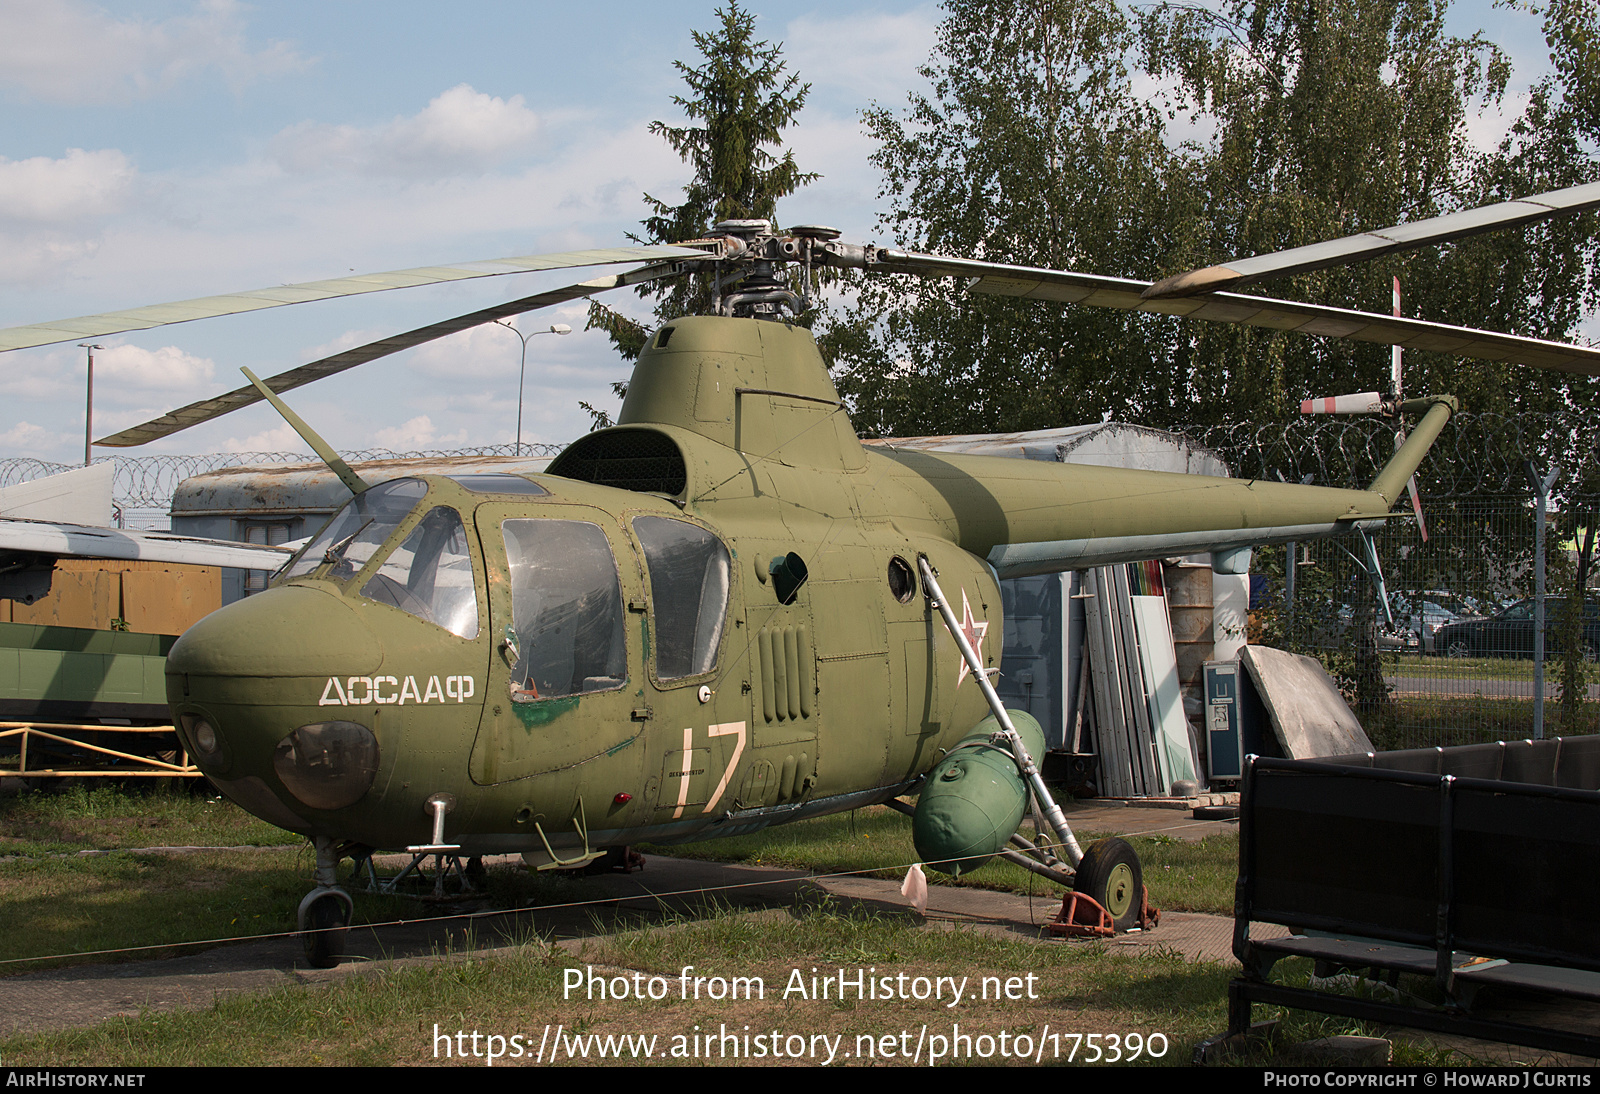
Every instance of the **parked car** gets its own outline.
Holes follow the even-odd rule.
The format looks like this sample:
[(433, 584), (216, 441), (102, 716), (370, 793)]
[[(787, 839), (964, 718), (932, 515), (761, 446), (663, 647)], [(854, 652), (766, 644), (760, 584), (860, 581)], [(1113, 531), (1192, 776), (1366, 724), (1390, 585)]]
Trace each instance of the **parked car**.
[[(1431, 653), (1435, 651), (1435, 637), (1439, 628), (1476, 615), (1463, 597), (1444, 591), (1428, 591), (1421, 594), (1391, 593), (1389, 602), (1393, 618), (1392, 626), (1384, 620), (1381, 609), (1376, 610), (1377, 643), (1380, 650)], [(1337, 606), (1314, 631), (1315, 639), (1324, 645), (1336, 645), (1342, 642), (1351, 624), (1353, 611), (1349, 603)]]
[[(1454, 657), (1486, 656), (1491, 657), (1532, 658), (1534, 643), (1534, 602), (1531, 598), (1516, 602), (1488, 618), (1462, 621), (1439, 627), (1434, 636), (1435, 651)], [(1581, 642), (1585, 660), (1594, 661), (1600, 649), (1600, 602), (1585, 600), (1583, 610)], [(1555, 656), (1561, 652), (1556, 636), (1567, 605), (1566, 597), (1545, 597), (1545, 643), (1547, 656)]]
[[(1355, 609), (1347, 605), (1331, 605), (1312, 627), (1312, 639), (1317, 645), (1332, 648), (1343, 644), (1350, 629), (1350, 619), (1355, 616)], [(1395, 608), (1395, 624), (1392, 628), (1384, 619), (1381, 608), (1373, 621), (1378, 625), (1378, 648), (1388, 652), (1397, 649), (1415, 654), (1422, 645), (1416, 629), (1407, 629), (1399, 610)]]
[(1436, 652), (1436, 635), (1440, 628), (1462, 621), (1482, 618), (1481, 614), (1467, 598), (1445, 591), (1430, 590), (1417, 595), (1395, 594), (1390, 599), (1396, 631), (1417, 638), (1416, 642), (1407, 641), (1405, 648), (1431, 654)]

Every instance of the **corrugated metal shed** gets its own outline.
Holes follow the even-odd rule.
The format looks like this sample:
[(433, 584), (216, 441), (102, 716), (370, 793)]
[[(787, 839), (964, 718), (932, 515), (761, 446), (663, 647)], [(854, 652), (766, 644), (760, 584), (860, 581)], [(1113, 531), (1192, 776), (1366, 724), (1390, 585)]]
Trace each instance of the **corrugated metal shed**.
[[(1001, 676), (995, 687), (1007, 705), (1026, 710), (1040, 720), (1051, 748), (1071, 750), (1072, 714), (1076, 707), (1085, 623), (1081, 589), (1082, 573), (1008, 579), (1001, 583), (1005, 621)], [(1183, 435), (1125, 423), (1109, 422), (1003, 434), (938, 436), (868, 441), (864, 443), (905, 449), (952, 452), (1227, 477), (1231, 470), (1218, 454)], [(1205, 659), (1232, 654), (1219, 651), (1213, 585), (1244, 588), (1248, 578), (1213, 576), (1207, 555), (1191, 562), (1166, 568), (1169, 602), (1182, 681), (1192, 686)], [(1232, 624), (1223, 623), (1242, 633), (1242, 619)]]
[(1231, 472), (1219, 455), (1180, 434), (1116, 422), (1002, 434), (941, 436), (865, 441), (869, 445), (886, 445), (904, 449), (944, 451), (1147, 470), (1221, 476), (1228, 476)]
[[(351, 494), (332, 471), (318, 461), (296, 464), (233, 468), (198, 475), (184, 480), (173, 495), (171, 511), (175, 531), (189, 532), (193, 526), (177, 524), (218, 515), (242, 515), (331, 514), (348, 500)], [(461, 456), (357, 462), (351, 465), (367, 483), (376, 483), (418, 474), (446, 475), (485, 472), (540, 473), (549, 465), (550, 458), (503, 456)]]

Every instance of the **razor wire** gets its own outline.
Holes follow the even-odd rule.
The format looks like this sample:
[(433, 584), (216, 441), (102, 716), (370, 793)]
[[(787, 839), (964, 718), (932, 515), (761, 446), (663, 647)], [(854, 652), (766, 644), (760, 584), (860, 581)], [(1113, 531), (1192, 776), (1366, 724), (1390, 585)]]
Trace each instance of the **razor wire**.
[[(1457, 414), (1418, 469), (1417, 481), (1433, 538), (1424, 551), (1414, 522), (1395, 522), (1378, 537), (1391, 591), (1414, 604), (1440, 590), (1478, 599), (1484, 611), (1532, 592), (1533, 525), (1524, 462), (1531, 459), (1542, 473), (1558, 462), (1563, 469), (1554, 497), (1572, 524), (1600, 520), (1600, 467), (1590, 420), (1577, 411), (1533, 414)], [(1374, 418), (1311, 417), (1282, 423), (1232, 423), (1191, 426), (1179, 432), (1223, 459), (1236, 477), (1338, 487), (1366, 487), (1396, 450), (1393, 422)], [(1352, 634), (1375, 626), (1355, 563), (1337, 543), (1301, 544), (1298, 587), (1292, 602), (1284, 596), (1286, 549), (1267, 549), (1258, 556), (1258, 571), (1282, 609), (1262, 639), (1322, 657), (1339, 679), (1385, 679), (1353, 663)], [(177, 486), (186, 478), (237, 467), (322, 466), (308, 455), (288, 452), (234, 452), (196, 455), (107, 456), (115, 469), (113, 493), (120, 511), (130, 520), (163, 522)], [(1532, 696), (1496, 695), (1509, 671), (1500, 668), (1481, 684), (1473, 683), (1478, 707), (1467, 714), (1442, 707), (1463, 700), (1437, 697), (1440, 712), (1412, 711), (1423, 700), (1384, 708), (1386, 746), (1403, 747), (1522, 735)], [(340, 454), (353, 463), (415, 459), (519, 457), (533, 462), (556, 456), (563, 445), (503, 444), (444, 450), (363, 449)], [(0, 459), (0, 487), (25, 482), (76, 467), (32, 458)], [(1389, 665), (1387, 676), (1445, 693), (1465, 680), (1418, 684), (1436, 673), (1409, 663), (1402, 670)], [(1432, 654), (1424, 631), (1410, 653)], [(1390, 660), (1406, 655), (1405, 646), (1381, 654)], [(1581, 717), (1592, 720), (1592, 698)]]
[[(1531, 459), (1542, 469), (1560, 462), (1568, 493), (1600, 494), (1600, 456), (1592, 439), (1593, 423), (1582, 413), (1574, 411), (1515, 415), (1488, 413), (1455, 415), (1418, 470), (1418, 485), (1425, 497), (1444, 499), (1529, 495), (1522, 461)], [(1182, 427), (1175, 431), (1221, 456), (1237, 477), (1341, 487), (1365, 487), (1392, 456), (1395, 444), (1393, 423), (1375, 418), (1314, 417), (1269, 424), (1236, 422)], [(118, 506), (127, 509), (165, 508), (182, 479), (234, 467), (316, 465), (313, 456), (287, 452), (234, 452), (191, 455), (109, 456), (116, 469), (113, 492)], [(360, 449), (340, 453), (352, 463), (393, 460), (507, 457), (553, 458), (564, 445), (525, 442), (441, 450)], [(76, 467), (32, 458), (0, 459), (0, 487), (28, 481)]]
[[(113, 494), (116, 506), (125, 511), (169, 508), (174, 491), (184, 479), (229, 468), (301, 466), (322, 467), (311, 455), (289, 452), (246, 452), (188, 455), (108, 456), (94, 462), (111, 462), (115, 468)], [(566, 446), (557, 444), (527, 443), (488, 445), (446, 450), (414, 450), (364, 449), (341, 452), (341, 457), (354, 464), (409, 459), (445, 460), (455, 458), (522, 457), (535, 460), (553, 458)], [(80, 465), (55, 463), (31, 458), (0, 459), (0, 488), (75, 469)]]
[[(1535, 701), (1527, 652), (1476, 647), (1476, 621), (1534, 593), (1535, 519), (1525, 461), (1532, 461), (1540, 474), (1561, 465), (1551, 518), (1561, 530), (1547, 538), (1548, 595), (1565, 604), (1575, 578), (1576, 540), (1563, 549), (1563, 536), (1574, 537), (1600, 515), (1600, 476), (1592, 421), (1576, 411), (1532, 414), (1459, 414), (1454, 416), (1417, 470), (1417, 483), (1430, 537), (1425, 543), (1416, 521), (1394, 521), (1375, 536), (1391, 607), (1399, 614), (1392, 625), (1381, 615), (1372, 584), (1346, 546), (1328, 540), (1260, 550), (1252, 567), (1256, 584), (1251, 641), (1316, 656), (1340, 684), (1377, 748), (1415, 747), (1517, 738), (1529, 735)], [(1238, 423), (1190, 428), (1184, 434), (1219, 455), (1238, 477), (1351, 488), (1368, 486), (1395, 453), (1395, 424), (1384, 419), (1315, 417), (1269, 425)], [(1591, 667), (1576, 664), (1576, 704), (1558, 704), (1562, 651), (1547, 646), (1547, 723), (1555, 733), (1595, 732)], [(1290, 553), (1295, 555), (1293, 594), (1289, 579)]]
[[(1527, 496), (1530, 492), (1522, 461), (1532, 460), (1543, 470), (1559, 462), (1567, 492), (1600, 493), (1599, 470), (1592, 421), (1576, 411), (1514, 415), (1460, 413), (1453, 417), (1417, 471), (1418, 487), (1425, 497), (1444, 499)], [(1366, 487), (1395, 453), (1395, 428), (1392, 422), (1374, 418), (1310, 417), (1280, 424), (1232, 423), (1185, 427), (1178, 431), (1221, 456), (1237, 477), (1341, 487)]]

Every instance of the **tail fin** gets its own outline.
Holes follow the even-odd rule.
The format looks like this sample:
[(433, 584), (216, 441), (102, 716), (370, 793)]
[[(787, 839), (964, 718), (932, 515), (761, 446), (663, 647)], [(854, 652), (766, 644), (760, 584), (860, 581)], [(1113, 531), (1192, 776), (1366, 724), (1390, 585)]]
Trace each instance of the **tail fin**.
[(1454, 396), (1443, 395), (1405, 401), (1399, 408), (1402, 413), (1426, 410), (1424, 417), (1368, 489), (1382, 496), (1387, 504), (1392, 506), (1453, 413), (1460, 408)]

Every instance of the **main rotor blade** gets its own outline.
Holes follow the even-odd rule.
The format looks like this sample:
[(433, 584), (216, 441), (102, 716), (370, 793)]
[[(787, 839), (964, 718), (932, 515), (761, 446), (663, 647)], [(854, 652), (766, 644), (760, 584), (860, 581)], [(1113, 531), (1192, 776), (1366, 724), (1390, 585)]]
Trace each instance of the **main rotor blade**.
[[(368, 362), (482, 324), (592, 295), (602, 291), (672, 275), (680, 270), (678, 263), (664, 263), (616, 275), (612, 275), (534, 295), (445, 320), (358, 347), (276, 374), (262, 382), (277, 395)], [(264, 400), (262, 394), (251, 384), (218, 396), (205, 399), (95, 442), (96, 446), (131, 447), (148, 443)]]
[(0, 352), (83, 338), (88, 338), (300, 303), (431, 284), (526, 272), (664, 259), (706, 258), (706, 252), (675, 246), (637, 246), (576, 251), (485, 260), (446, 266), (431, 266), (265, 288), (247, 292), (220, 295), (9, 328), (0, 329)]
[(1175, 275), (1154, 283), (1141, 294), (1146, 299), (1182, 297), (1369, 259), (1387, 254), (1416, 249), (1501, 228), (1533, 222), (1560, 214), (1579, 212), (1600, 205), (1600, 183), (1592, 183), (1292, 249), (1237, 260)]
[(1406, 347), (1492, 361), (1502, 361), (1585, 375), (1600, 375), (1600, 348), (1574, 345), (1413, 319), (1233, 293), (1205, 293), (1183, 298), (1143, 300), (1147, 282), (1065, 271), (1021, 267), (897, 251), (879, 252), (878, 270), (951, 276), (976, 275), (968, 291), (1148, 312)]

